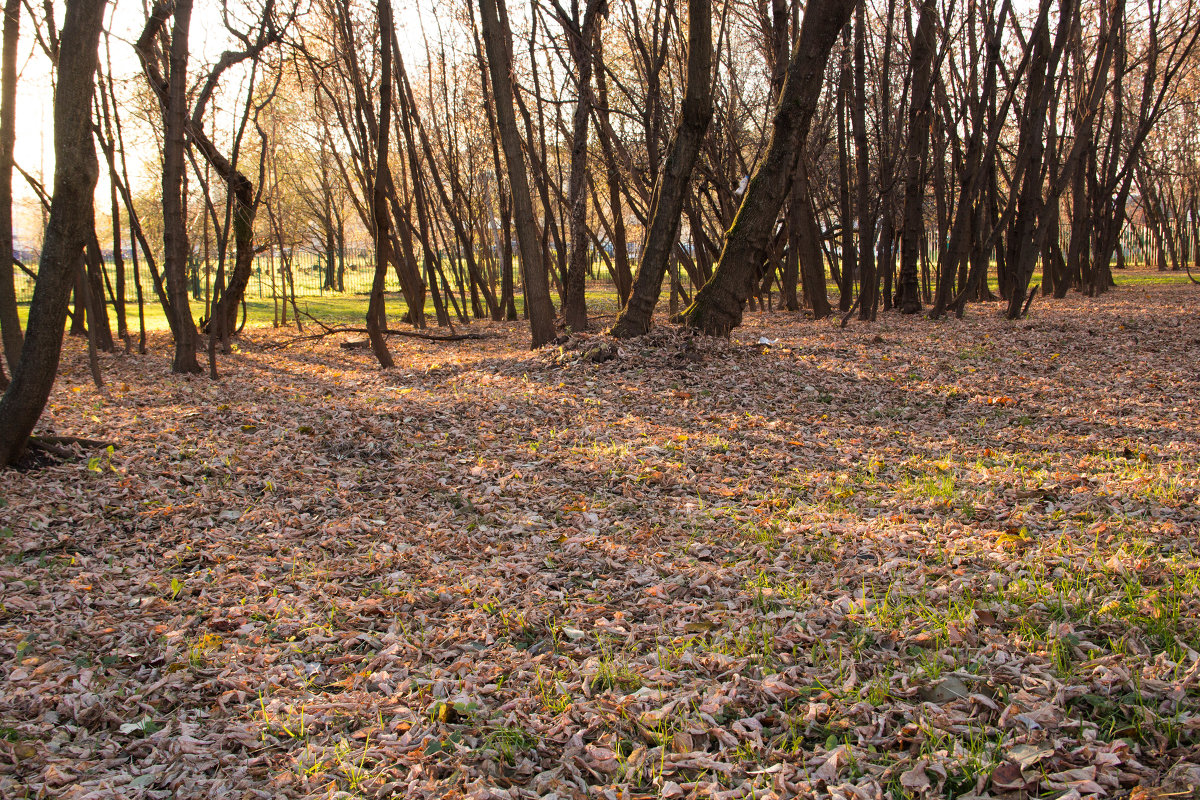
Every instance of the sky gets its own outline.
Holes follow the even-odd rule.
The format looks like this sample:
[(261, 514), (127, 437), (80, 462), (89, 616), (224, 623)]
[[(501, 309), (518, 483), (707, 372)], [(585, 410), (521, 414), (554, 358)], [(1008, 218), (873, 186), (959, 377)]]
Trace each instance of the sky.
[[(29, 16), (22, 13), (18, 62), (16, 163), (40, 180), (50, 191), (53, 169), (53, 122), (52, 93), (49, 64), (37, 43)], [(114, 72), (119, 76), (136, 78), (140, 77), (140, 67), (132, 43), (141, 32), (146, 18), (142, 3), (135, 0), (118, 0), (112, 4), (106, 28), (110, 32)], [(218, 0), (195, 0), (190, 37), (193, 72), (202, 63), (212, 63), (229, 45), (229, 39), (220, 17)], [(396, 21), (401, 48), (406, 49), (405, 60), (411, 69), (425, 60), (420, 28), (423, 22), (430, 40), (437, 36), (436, 10), (430, 0), (394, 0)], [(41, 207), (34, 192), (19, 173), (14, 173), (14, 231), (19, 242), (36, 239), (42, 223)], [(108, 187), (103, 169), (97, 195), (107, 199)], [(63, 9), (60, 1), (56, 6), (56, 20), (61, 28)], [(99, 204), (98, 209), (106, 207), (106, 201)]]
[[(53, 95), (49, 62), (39, 46), (29, 16), (23, 13), (19, 48), (17, 98), (17, 123), (15, 157), (17, 164), (40, 180), (49, 192), (51, 188), (53, 169)], [(144, 26), (145, 16), (140, 2), (121, 0), (111, 6), (105, 28), (110, 32), (114, 73), (120, 76), (138, 76), (141, 70), (132, 45)], [(224, 47), (226, 40), (218, 12), (219, 4), (210, 0), (197, 0), (193, 14), (190, 42), (194, 52), (207, 60), (215, 58)], [(28, 239), (42, 223), (41, 208), (35, 194), (21, 175), (14, 175), (14, 229), (18, 239)], [(63, 14), (62, 3), (56, 5), (56, 23), (61, 28)], [(96, 190), (107, 196), (107, 181)], [(101, 40), (101, 59), (105, 58)]]

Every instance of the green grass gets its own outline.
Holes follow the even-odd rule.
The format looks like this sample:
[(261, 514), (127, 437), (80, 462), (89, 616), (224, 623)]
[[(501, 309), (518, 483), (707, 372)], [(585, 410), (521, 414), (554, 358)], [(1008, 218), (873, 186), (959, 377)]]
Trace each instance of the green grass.
[[(307, 286), (308, 276), (306, 271), (298, 275), (298, 287), (303, 293), (296, 298), (295, 305), (302, 313), (301, 323), (310, 323), (302, 314), (310, 314), (326, 324), (356, 326), (363, 326), (368, 302), (367, 294), (320, 294), (319, 281)], [(281, 299), (272, 300), (269, 285), (258, 286), (256, 276), (247, 288), (247, 327), (277, 324), (283, 319), (284, 304)], [(1187, 272), (1163, 272), (1142, 268), (1113, 271), (1115, 282), (1120, 286), (1188, 284)], [(588, 302), (590, 315), (614, 315), (619, 307), (616, 290), (602, 282), (610, 278), (602, 267), (599, 281), (589, 281)], [(167, 320), (147, 277), (144, 307), (146, 331), (169, 331)], [(389, 319), (397, 322), (407, 313), (407, 306), (401, 294), (390, 285), (386, 300)], [(126, 303), (126, 315), (131, 333), (136, 335), (138, 329), (136, 301)], [(197, 320), (205, 315), (204, 301), (194, 299), (191, 304), (193, 315)], [(27, 324), (29, 305), (28, 301), (17, 304), (23, 327)], [(436, 318), (432, 298), (427, 295), (425, 313), (432, 324)], [(287, 326), (295, 326), (295, 315), (289, 302), (286, 311)], [(832, 303), (837, 301), (837, 286), (831, 281), (827, 284)], [(524, 314), (523, 295), (517, 294), (516, 301), (518, 315)], [(114, 309), (110, 303), (108, 310), (111, 324), (115, 331), (116, 322)], [(1041, 283), (1042, 273), (1036, 272), (1031, 279), (1030, 286)], [(996, 279), (993, 274), (988, 280), (992, 290), (997, 291)], [(456, 324), (452, 305), (447, 302), (447, 307)], [(463, 300), (456, 292), (455, 299), (462, 306)], [(557, 306), (557, 293), (552, 290), (552, 296)], [(689, 294), (694, 293), (694, 287), (685, 287)], [(466, 299), (468, 313), (470, 300), (469, 294)]]
[(1190, 283), (1187, 272), (1182, 270), (1178, 272), (1172, 272), (1168, 271), (1162, 272), (1146, 269), (1134, 269), (1118, 270), (1113, 270), (1114, 279), (1118, 286), (1127, 285), (1159, 285), (1186, 284)]
[[(303, 313), (311, 314), (326, 324), (356, 326), (364, 325), (368, 298), (357, 295), (332, 295), (324, 297), (301, 297), (296, 299), (296, 307)], [(247, 327), (270, 325), (277, 321), (281, 310), (268, 299), (247, 299)], [(165, 314), (155, 298), (144, 303), (145, 327), (149, 332), (170, 330)], [(389, 319), (396, 322), (408, 311), (402, 296), (397, 293), (386, 296), (386, 303)], [(132, 335), (136, 336), (138, 329), (137, 306), (136, 302), (126, 304), (127, 324)], [(191, 306), (194, 317), (198, 320), (205, 315), (204, 302), (192, 300)], [(22, 327), (28, 323), (29, 303), (23, 303), (18, 306)], [(432, 323), (436, 318), (432, 300), (427, 300), (426, 316)], [(295, 327), (294, 314), (290, 302), (287, 308), (287, 326)], [(108, 309), (110, 322), (115, 334), (116, 322), (115, 312), (111, 304)], [(313, 323), (302, 315), (301, 322), (308, 327)], [(522, 302), (518, 296), (517, 302), (518, 314), (523, 309)]]
[[(301, 313), (301, 322), (307, 328), (313, 324), (304, 314), (308, 314), (329, 325), (364, 326), (368, 302), (367, 296), (354, 294), (331, 295), (322, 296), (304, 296), (296, 298), (295, 306)], [(246, 304), (246, 327), (271, 325), (282, 319), (283, 301), (257, 298), (253, 293), (248, 293)], [(590, 315), (616, 314), (618, 303), (616, 290), (606, 288), (588, 290), (588, 307)], [(149, 332), (170, 330), (164, 311), (155, 297), (146, 297), (144, 302), (145, 328)], [(397, 326), (409, 308), (399, 291), (385, 295), (385, 303), (389, 319)], [(132, 335), (136, 336), (138, 330), (137, 301), (126, 303), (127, 324)], [(191, 300), (192, 316), (198, 320), (206, 315), (203, 300)], [(436, 312), (431, 298), (427, 296), (425, 308), (426, 317), (430, 325), (436, 325)], [(29, 302), (18, 303), (18, 311), (23, 329), (28, 323)], [(295, 327), (295, 315), (290, 301), (286, 310), (287, 326)], [(514, 300), (519, 318), (524, 309), (524, 298), (519, 293)], [(108, 312), (110, 323), (115, 335), (116, 319), (114, 307), (109, 303)], [(459, 324), (452, 307), (446, 304), (453, 322)], [(470, 311), (468, 294), (468, 307), (464, 310)], [(461, 306), (461, 298), (456, 297)]]

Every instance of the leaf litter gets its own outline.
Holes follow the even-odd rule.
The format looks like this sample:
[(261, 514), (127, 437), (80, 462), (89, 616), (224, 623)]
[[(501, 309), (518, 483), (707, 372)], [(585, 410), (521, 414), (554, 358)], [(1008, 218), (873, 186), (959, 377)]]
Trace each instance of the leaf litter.
[(83, 346), (71, 340), (42, 429), (117, 442), (117, 449), (4, 476), (0, 514), (0, 795), (73, 798), (358, 797), (582, 798), (691, 797), (1169, 797), (1200, 783), (1200, 567), (1196, 551), (1200, 481), (1200, 320), (1187, 287), (1151, 287), (1039, 306), (1033, 318), (1013, 325), (976, 306), (967, 320), (936, 323), (886, 316), (870, 327), (752, 313), (730, 341), (694, 338), (665, 325), (632, 342), (584, 334), (531, 354), (520, 324), (477, 323), (499, 338), (465, 343), (392, 342), (399, 368), (381, 373), (368, 353), (343, 351), (333, 339), (277, 350), (282, 334), (252, 329), (217, 383), (165, 374), (166, 340), (156, 340), (150, 357), (105, 356), (108, 397), (90, 388)]

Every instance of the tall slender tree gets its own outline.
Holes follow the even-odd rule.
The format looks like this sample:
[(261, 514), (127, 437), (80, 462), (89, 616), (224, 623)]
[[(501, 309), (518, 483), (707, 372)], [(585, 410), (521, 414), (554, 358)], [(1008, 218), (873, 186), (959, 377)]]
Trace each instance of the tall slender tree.
[(4, 74), (0, 83), (0, 337), (3, 347), (3, 354), (8, 363), (10, 371), (15, 369), (22, 345), (22, 336), (15, 292), (13, 252), (12, 205), (12, 173), (14, 164), (17, 54), (21, 5), (20, 0), (6, 0), (4, 10), (2, 55), (0, 60)]
[(594, 58), (601, 17), (607, 7), (607, 0), (588, 0), (580, 18), (580, 0), (572, 0), (570, 13), (554, 0), (556, 11), (567, 34), (568, 48), (573, 63), (576, 92), (576, 104), (573, 112), (568, 193), (570, 248), (568, 267), (566, 272), (562, 313), (564, 325), (575, 331), (587, 330), (588, 325), (585, 292), (585, 283), (589, 246), (586, 186), (587, 182), (589, 126), (595, 99), (592, 81)]
[[(159, 2), (152, 8), (145, 27), (135, 46), (145, 73), (157, 97), (163, 118), (163, 162), (161, 179), (165, 278), (164, 306), (176, 342), (172, 370), (178, 373), (198, 373), (202, 371), (196, 356), (197, 330), (191, 311), (187, 282), (188, 240), (186, 225), (186, 192), (185, 188), (187, 101), (187, 73), (192, 0), (177, 0), (173, 3)], [(172, 20), (169, 42), (162, 47), (167, 53), (167, 67), (165, 76), (155, 53), (155, 43), (163, 36), (168, 18)]]
[(381, 78), (380, 83), (379, 118), (372, 184), (373, 189), (371, 204), (376, 261), (366, 322), (369, 340), (373, 351), (382, 368), (386, 369), (394, 366), (394, 361), (387, 346), (384, 331), (385, 324), (384, 285), (390, 258), (390, 224), (387, 189), (391, 181), (388, 162), (392, 104), (392, 38), (393, 20), (391, 0), (379, 0), (377, 7), (377, 21), (379, 29), (380, 64)]
[(554, 317), (546, 268), (540, 249), (527, 176), (513, 105), (511, 36), (503, 8), (503, 0), (479, 0), (482, 27), (498, 127), (506, 163), (524, 280), (525, 300), (532, 332), (532, 347), (536, 349), (549, 343), (555, 338)]

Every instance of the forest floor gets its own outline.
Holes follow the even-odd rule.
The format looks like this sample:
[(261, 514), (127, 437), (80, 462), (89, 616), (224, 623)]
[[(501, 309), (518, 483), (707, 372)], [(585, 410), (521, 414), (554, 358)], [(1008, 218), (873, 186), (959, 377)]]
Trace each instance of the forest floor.
[(1200, 780), (1200, 291), (1188, 285), (1125, 286), (1100, 299), (1035, 300), (1030, 319), (1010, 324), (991, 305), (971, 307), (961, 322), (884, 315), (874, 324), (805, 321), (788, 314), (751, 314), (730, 341), (689, 338), (666, 326), (616, 349), (601, 336), (574, 336), (565, 346), (530, 353), (522, 324), (472, 324), (494, 338), (449, 344), (392, 338), (398, 368), (380, 372), (369, 351), (339, 349), (337, 337), (277, 349), (285, 334), (251, 328), (216, 382), (167, 374), (168, 341), (156, 334), (150, 356), (102, 356), (107, 394), (90, 385), (83, 346), (71, 340), (42, 430), (113, 441), (117, 448), (0, 474), (0, 793), (4, 798), (580, 797), (1176, 797)]

